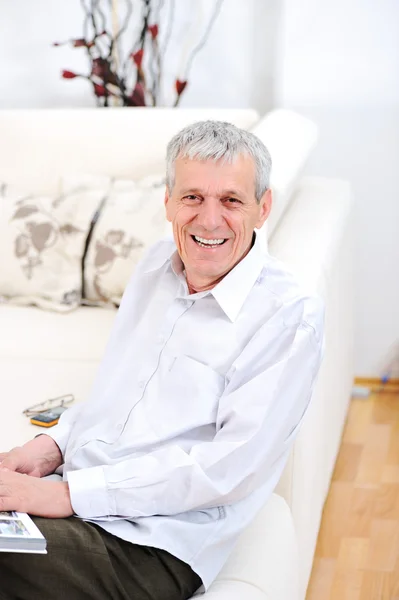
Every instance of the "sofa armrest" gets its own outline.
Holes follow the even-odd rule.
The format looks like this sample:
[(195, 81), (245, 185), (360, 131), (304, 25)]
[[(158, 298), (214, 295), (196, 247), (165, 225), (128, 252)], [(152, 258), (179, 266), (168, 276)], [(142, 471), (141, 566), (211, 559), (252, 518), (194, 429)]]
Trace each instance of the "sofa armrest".
[(267, 114), (250, 130), (261, 139), (267, 147), (272, 157), (272, 167), (270, 183), (273, 193), (273, 204), (271, 212), (264, 226), (268, 239), (272, 238), (279, 222), (292, 200), (292, 194), (303, 172), (307, 162), (318, 140), (318, 129), (316, 124), (309, 119), (295, 112), (285, 109), (277, 109)]
[(324, 357), (309, 408), (285, 469), (276, 491), (286, 499), (292, 511), (300, 552), (301, 598), (305, 597), (306, 589), (311, 571), (323, 507), (339, 447), (352, 389), (354, 373), (353, 362), (354, 317), (353, 298), (353, 242), (354, 204), (349, 182), (319, 177), (301, 179), (294, 196), (293, 202), (280, 224), (269, 246), (271, 254), (284, 262), (305, 290), (319, 294), (325, 301), (325, 348)]

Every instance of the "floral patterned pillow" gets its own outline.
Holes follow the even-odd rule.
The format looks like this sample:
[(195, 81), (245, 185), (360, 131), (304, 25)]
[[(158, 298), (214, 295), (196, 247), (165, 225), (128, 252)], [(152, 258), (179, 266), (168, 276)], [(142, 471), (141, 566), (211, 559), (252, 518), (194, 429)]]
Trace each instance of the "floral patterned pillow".
[[(77, 180), (79, 185), (84, 186), (89, 190), (103, 189), (107, 186), (107, 196), (90, 236), (84, 266), (84, 295), (83, 302), (89, 304), (118, 306), (131, 274), (147, 248), (165, 235), (169, 230), (165, 215), (164, 200), (165, 185), (163, 176), (150, 176), (135, 182), (131, 180), (112, 180), (104, 181), (103, 177), (92, 177), (88, 176)], [(64, 191), (67, 192), (78, 183), (64, 179)]]
[(0, 296), (2, 301), (23, 305), (33, 304), (43, 308), (63, 312), (72, 310), (80, 305), (82, 289), (82, 263), (86, 241), (91, 222), (105, 193), (95, 190), (79, 190), (53, 198), (44, 196), (27, 195), (11, 189), (5, 184), (0, 184)]

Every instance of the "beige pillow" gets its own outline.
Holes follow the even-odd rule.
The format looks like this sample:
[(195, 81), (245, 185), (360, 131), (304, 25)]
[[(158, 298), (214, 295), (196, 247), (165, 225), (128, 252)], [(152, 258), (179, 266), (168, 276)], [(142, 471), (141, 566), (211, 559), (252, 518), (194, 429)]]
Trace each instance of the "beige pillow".
[(165, 184), (163, 176), (150, 176), (135, 182), (131, 180), (114, 180), (102, 177), (87, 176), (63, 179), (63, 189), (67, 192), (77, 185), (93, 190), (107, 188), (107, 195), (91, 234), (84, 265), (84, 302), (88, 304), (103, 305), (119, 305), (126, 286), (135, 267), (148, 247), (163, 237), (169, 229), (165, 216), (164, 200)]
[(72, 193), (54, 198), (43, 196), (28, 195), (12, 190), (5, 184), (0, 184), (0, 295), (2, 301), (22, 305), (34, 304), (42, 308), (63, 312), (72, 310), (80, 305), (82, 286), (82, 261), (87, 237), (91, 222), (104, 194), (96, 190), (76, 190)]

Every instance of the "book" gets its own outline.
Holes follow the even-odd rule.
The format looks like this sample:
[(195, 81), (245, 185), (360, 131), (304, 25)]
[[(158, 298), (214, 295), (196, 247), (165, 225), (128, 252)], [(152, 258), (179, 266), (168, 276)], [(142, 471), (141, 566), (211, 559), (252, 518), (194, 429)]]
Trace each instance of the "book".
[(5, 512), (0, 511), (0, 552), (13, 552), (26, 553), (47, 554), (46, 545), (46, 540), (28, 514), (16, 512)]

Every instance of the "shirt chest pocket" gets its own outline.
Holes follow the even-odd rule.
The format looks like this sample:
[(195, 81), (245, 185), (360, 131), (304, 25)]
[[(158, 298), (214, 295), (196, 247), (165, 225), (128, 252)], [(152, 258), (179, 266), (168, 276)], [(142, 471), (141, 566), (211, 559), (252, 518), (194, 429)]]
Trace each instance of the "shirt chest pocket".
[(157, 382), (156, 388), (150, 394), (146, 406), (147, 416), (154, 430), (164, 438), (169, 438), (178, 436), (207, 425), (215, 425), (219, 400), (224, 390), (225, 378), (213, 369), (187, 356), (182, 355), (173, 359), (171, 367), (161, 375)]

